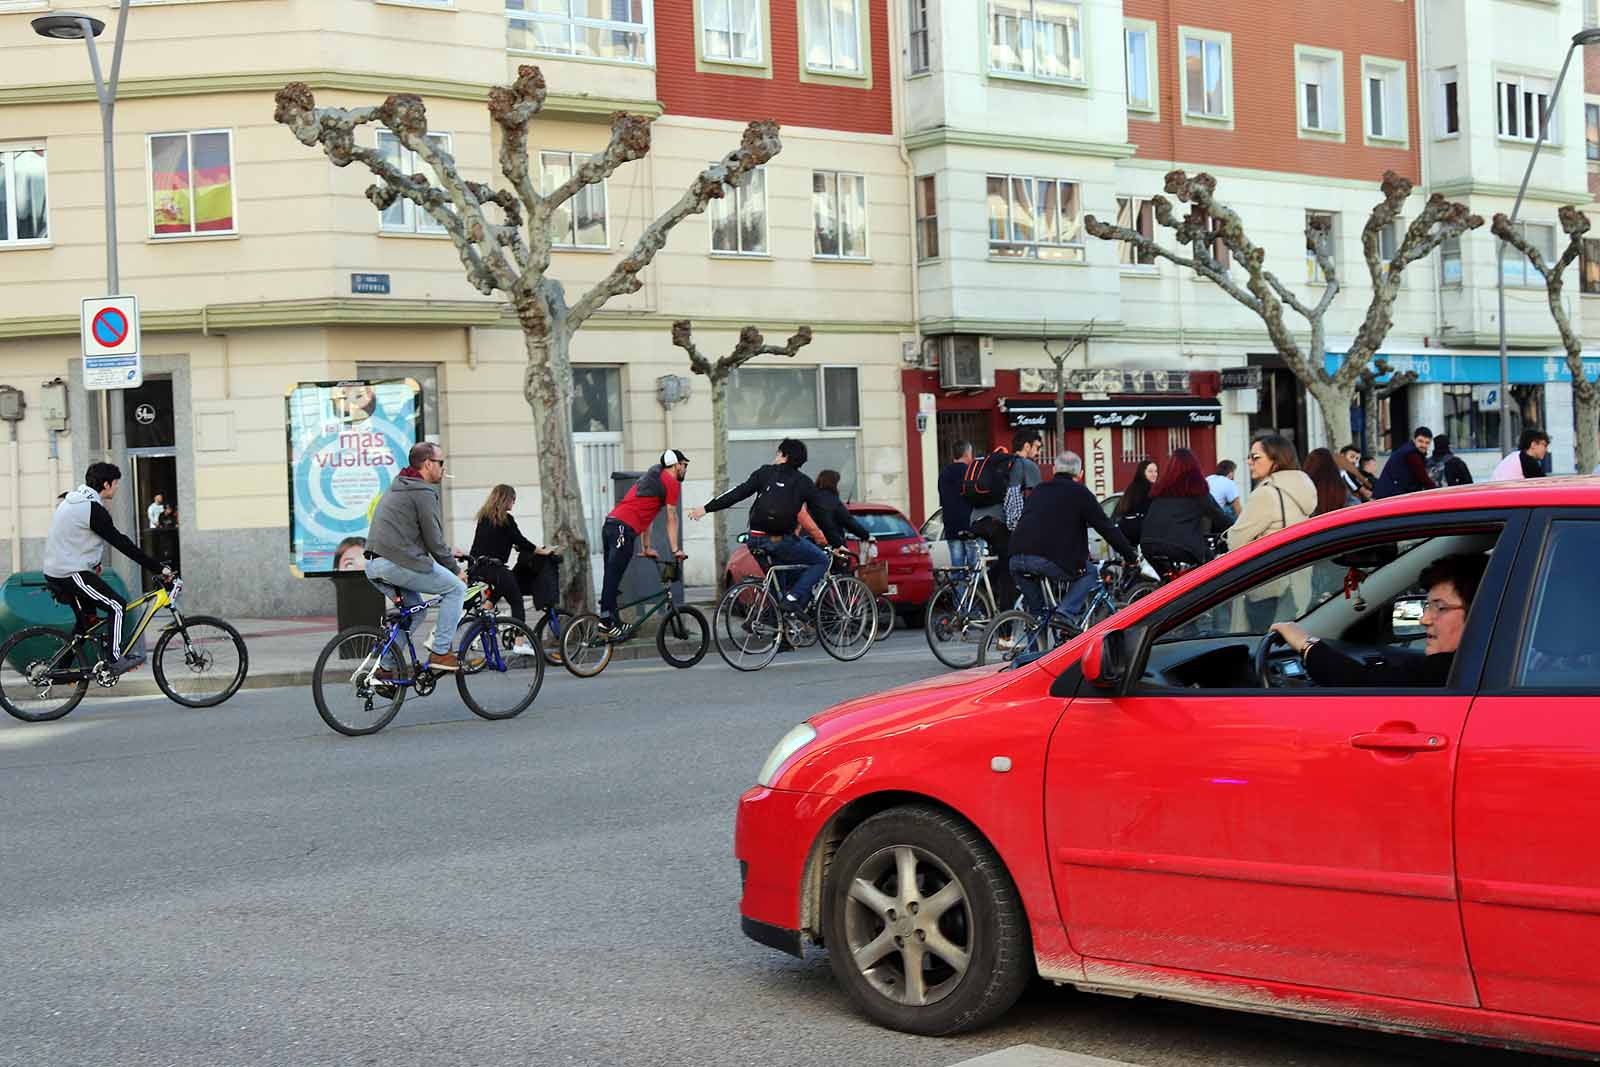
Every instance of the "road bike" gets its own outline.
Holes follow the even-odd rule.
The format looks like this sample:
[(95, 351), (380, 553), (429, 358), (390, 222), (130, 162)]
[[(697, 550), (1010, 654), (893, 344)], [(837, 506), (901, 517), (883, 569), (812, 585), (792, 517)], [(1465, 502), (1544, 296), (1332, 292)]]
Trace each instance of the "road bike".
[(1111, 561), (1099, 565), (1099, 582), (1082, 611), (1076, 617), (1057, 610), (1058, 596), (1054, 580), (1045, 575), (1033, 575), (1041, 582), (1044, 604), (1038, 613), (1022, 609), (1009, 610), (996, 615), (985, 629), (980, 642), (978, 664), (1009, 663), (1019, 658), (1036, 656), (1057, 647), (1112, 616), (1121, 607), (1116, 594), (1124, 579), (1123, 567)]
[[(380, 625), (353, 626), (340, 632), (324, 647), (315, 664), (312, 681), (313, 697), (318, 713), (331, 728), (347, 736), (369, 735), (383, 729), (398, 713), (409, 691), (422, 698), (432, 694), (442, 674), (431, 669), (412, 643), (412, 622), (444, 598), (404, 592), (384, 583), (377, 583), (391, 603)], [(511, 652), (521, 641), (534, 645), (534, 635), (524, 623), (494, 613), (492, 587), (477, 581), (467, 588), (463, 625), (458, 628), (454, 647), (460, 664), (455, 676), (458, 693), (468, 708), (483, 719), (500, 720), (517, 717), (535, 701), (544, 678), (545, 660), (541, 654), (518, 655)]]
[(834, 550), (829, 572), (815, 589), (811, 604), (801, 613), (782, 609), (784, 576), (805, 571), (807, 564), (774, 564), (763, 537), (739, 536), (765, 571), (764, 577), (744, 579), (728, 589), (718, 603), (712, 628), (719, 654), (729, 665), (740, 671), (757, 671), (771, 663), (785, 643), (800, 648), (817, 641), (833, 658), (850, 662), (864, 655), (876, 638), (878, 614), (874, 597), (864, 582), (853, 576), (857, 557), (847, 549)]
[[(937, 587), (926, 608), (924, 629), (929, 647), (942, 663), (956, 669), (970, 668), (979, 662), (982, 636), (997, 612), (987, 566), (997, 558), (988, 554), (988, 544), (980, 538), (966, 537), (953, 541), (932, 543)], [(956, 566), (956, 553), (960, 551), (962, 563)]]
[(115, 688), (121, 676), (112, 672), (109, 663), (137, 647), (157, 613), (167, 609), (173, 620), (162, 631), (151, 657), (152, 674), (162, 693), (180, 705), (193, 708), (213, 707), (229, 699), (242, 685), (248, 672), (248, 653), (242, 637), (230, 623), (209, 615), (184, 616), (179, 604), (184, 582), (176, 575), (126, 606), (125, 621), (142, 606), (144, 613), (133, 626), (122, 650), (110, 649), (109, 616), (101, 615), (81, 631), (39, 626), (22, 629), (0, 645), (0, 704), (10, 715), (27, 722), (50, 722), (69, 714), (82, 700), (91, 681), (105, 689)]
[(630, 640), (658, 610), (666, 612), (656, 634), (657, 649), (663, 660), (675, 668), (688, 669), (701, 661), (710, 646), (710, 629), (703, 613), (691, 606), (677, 604), (672, 595), (672, 587), (681, 577), (681, 561), (655, 560), (662, 581), (660, 589), (640, 599), (620, 605), (618, 611), (650, 605), (631, 621), (621, 622), (620, 633), (607, 637), (603, 621), (593, 613), (579, 615), (568, 622), (562, 638), (562, 655), (565, 667), (576, 676), (586, 678), (599, 674), (610, 662), (616, 646)]

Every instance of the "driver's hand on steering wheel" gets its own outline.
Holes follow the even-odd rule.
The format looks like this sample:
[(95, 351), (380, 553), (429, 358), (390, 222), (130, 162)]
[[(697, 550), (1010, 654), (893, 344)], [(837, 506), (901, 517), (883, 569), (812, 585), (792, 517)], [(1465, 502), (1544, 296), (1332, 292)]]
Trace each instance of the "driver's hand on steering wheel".
[(1303, 651), (1312, 635), (1304, 628), (1293, 622), (1280, 622), (1272, 625), (1271, 631), (1278, 634), (1285, 642), (1297, 652)]

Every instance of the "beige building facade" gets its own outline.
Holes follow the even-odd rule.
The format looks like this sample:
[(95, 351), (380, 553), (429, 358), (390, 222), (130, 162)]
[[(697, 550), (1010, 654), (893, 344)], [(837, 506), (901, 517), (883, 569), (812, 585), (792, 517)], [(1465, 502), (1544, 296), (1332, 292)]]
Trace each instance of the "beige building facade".
[[(623, 108), (656, 116), (651, 155), (622, 169), (576, 211), (551, 270), (576, 300), (709, 163), (738, 144), (742, 122), (673, 112), (658, 99), (655, 65), (667, 61), (651, 26), (646, 61), (621, 63), (512, 50), (530, 40), (503, 0), (398, 3), (378, 0), (134, 0), (115, 121), (121, 290), (141, 298), (145, 376), (158, 392), (140, 395), (171, 439), (151, 444), (132, 408), (112, 426), (128, 492), (118, 524), (143, 526), (152, 485), (176, 494), (182, 566), (199, 605), (240, 615), (332, 612), (328, 583), (297, 578), (290, 569), (285, 394), (297, 383), (414, 376), (424, 387), (424, 429), (449, 455), (445, 505), (450, 536), (465, 549), (487, 488), (502, 480), (517, 487), (522, 528), (538, 537), (540, 453), (523, 393), (523, 337), (500, 303), (470, 289), (451, 242), (401, 207), (382, 215), (362, 195), (372, 179), (358, 167), (339, 170), (272, 120), (274, 90), (294, 79), (310, 83), (321, 106), (375, 105), (390, 91), (418, 92), (463, 171), (483, 181), (498, 176), (486, 93), (529, 61), (543, 69), (552, 94), (532, 139), (541, 164), (551, 174), (607, 144), (610, 112)], [(643, 470), (665, 446), (683, 448), (693, 458), (685, 505), (712, 495), (709, 390), (695, 380), (688, 401), (663, 408), (659, 379), (690, 374), (684, 354), (669, 343), (673, 319), (692, 318), (703, 352), (726, 350), (746, 322), (779, 341), (802, 322), (814, 325), (817, 339), (794, 360), (740, 372), (730, 446), (736, 469), (763, 461), (784, 434), (806, 435), (819, 459), (840, 467), (854, 496), (906, 506), (905, 423), (898, 370), (911, 327), (909, 186), (894, 135), (784, 125), (784, 149), (718, 228), (715, 215), (693, 216), (676, 229), (635, 295), (613, 301), (577, 335), (576, 443), (593, 533), (609, 507), (613, 471)], [(37, 569), (56, 494), (79, 483), (86, 463), (101, 456), (99, 394), (82, 389), (78, 302), (105, 292), (99, 117), (82, 47), (35, 37), (27, 21), (49, 3), (0, 6), (0, 165), (10, 165), (13, 207), (0, 249), (0, 382), (21, 389), (29, 405), (0, 483), (5, 531), (20, 569)], [(826, 187), (864, 188), (865, 215), (848, 212), (851, 256), (822, 245), (818, 175), (851, 176)], [(710, 523), (687, 530), (690, 584), (712, 583)], [(65, 381), (69, 413), (62, 433), (45, 419), (43, 383)], [(355, 275), (386, 275), (388, 293), (356, 292)], [(114, 24), (113, 10), (77, 5)], [(41, 168), (44, 230), (36, 226)]]

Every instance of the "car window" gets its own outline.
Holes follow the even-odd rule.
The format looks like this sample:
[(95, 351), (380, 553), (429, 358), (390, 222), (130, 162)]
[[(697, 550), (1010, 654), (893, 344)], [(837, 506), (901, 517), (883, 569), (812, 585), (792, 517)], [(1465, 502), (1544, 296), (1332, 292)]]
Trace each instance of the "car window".
[(944, 526), (942, 508), (934, 512), (924, 523), (919, 533), (925, 540), (934, 541), (943, 540)]
[[(1178, 620), (1157, 639), (1159, 643), (1205, 637), (1265, 635), (1274, 622), (1299, 621), (1333, 599), (1344, 598), (1353, 616), (1363, 619), (1397, 599), (1417, 592), (1416, 579), (1427, 562), (1446, 551), (1459, 549), (1459, 537), (1439, 538), (1411, 538), (1330, 550), (1328, 555), (1300, 568), (1259, 581), (1244, 592)], [(1436, 540), (1444, 542), (1416, 557), (1410, 556), (1417, 548)]]
[(853, 515), (873, 535), (880, 538), (913, 538), (918, 536), (916, 531), (904, 517), (896, 513), (871, 513), (857, 512)]
[(1516, 680), (1519, 687), (1600, 688), (1600, 654), (1592, 630), (1596, 603), (1600, 603), (1600, 572), (1594, 564), (1600, 556), (1600, 523), (1573, 520), (1552, 523), (1536, 581), (1528, 642)]

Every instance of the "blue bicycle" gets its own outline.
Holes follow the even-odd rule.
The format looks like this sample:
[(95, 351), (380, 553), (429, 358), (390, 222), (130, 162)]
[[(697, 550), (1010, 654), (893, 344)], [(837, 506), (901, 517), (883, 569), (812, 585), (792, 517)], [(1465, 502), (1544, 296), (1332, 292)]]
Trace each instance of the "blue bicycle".
[[(320, 653), (313, 672), (313, 697), (319, 714), (331, 728), (347, 736), (368, 735), (383, 729), (397, 714), (409, 691), (422, 698), (431, 694), (440, 679), (411, 641), (414, 621), (443, 598), (403, 595), (392, 587), (384, 589), (391, 603), (379, 626), (354, 626), (339, 632)], [(494, 614), (494, 593), (487, 583), (477, 582), (468, 587), (463, 623), (456, 633), (456, 651), (461, 668), (454, 673), (458, 692), (469, 709), (484, 719), (498, 720), (516, 717), (534, 702), (542, 684), (546, 664), (534, 634), (525, 624)]]

